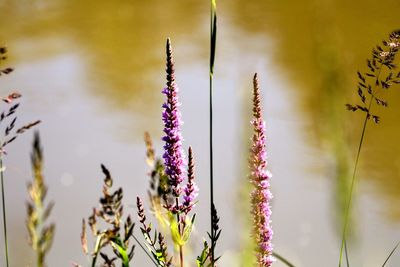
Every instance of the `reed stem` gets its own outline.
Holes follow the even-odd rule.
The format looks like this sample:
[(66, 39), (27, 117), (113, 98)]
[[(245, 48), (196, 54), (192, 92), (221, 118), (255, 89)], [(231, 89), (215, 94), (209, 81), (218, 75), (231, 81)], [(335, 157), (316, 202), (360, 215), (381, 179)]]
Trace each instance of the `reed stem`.
[(5, 253), (6, 267), (9, 267), (8, 245), (7, 232), (6, 212), (5, 196), (4, 183), (4, 174), (3, 161), (1, 155), (0, 158), (0, 170), (1, 184), (2, 200), (3, 220), (4, 239)]

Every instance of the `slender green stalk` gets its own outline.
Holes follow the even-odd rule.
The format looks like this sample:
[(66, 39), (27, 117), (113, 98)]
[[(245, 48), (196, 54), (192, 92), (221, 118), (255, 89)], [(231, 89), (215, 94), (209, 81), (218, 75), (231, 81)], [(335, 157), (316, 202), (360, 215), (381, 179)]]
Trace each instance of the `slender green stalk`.
[[(353, 172), (351, 185), (346, 208), (345, 215), (344, 225), (343, 229), (341, 247), (340, 252), (339, 263), (339, 267), (341, 267), (342, 260), (344, 248), (345, 246), (345, 240), (347, 233), (348, 227), (349, 213), (352, 200), (353, 193), (356, 177), (356, 172), (359, 160), (359, 158), (361, 150), (365, 135), (366, 128), (370, 112), (367, 112), (363, 125), (362, 132), (358, 148), (355, 164)], [(372, 104), (373, 96), (372, 96), (370, 100), (369, 106), (368, 110), (370, 110), (371, 104)]]
[[(364, 140), (367, 123), (371, 114), (370, 111), (374, 98), (376, 94), (375, 88), (376, 88), (376, 84), (374, 89), (374, 90), (371, 94), (370, 100), (368, 106), (368, 110), (366, 113), (365, 119), (364, 119), (362, 131), (358, 148), (357, 153), (356, 159), (353, 172), (351, 184), (346, 208), (345, 213), (345, 217), (343, 229), (341, 247), (340, 252), (339, 263), (339, 267), (341, 267), (342, 260), (343, 256), (343, 251), (345, 247), (347, 231), (348, 229), (348, 223), (351, 205), (353, 193), (356, 177), (356, 173), (362, 146)], [(383, 65), (384, 64), (381, 64), (376, 78), (378, 81), (380, 76)]]
[(146, 249), (140, 242), (134, 234), (133, 237), (134, 239), (141, 248), (153, 263), (156, 267), (158, 267), (159, 266), (149, 253)]
[(39, 254), (38, 258), (37, 259), (37, 267), (43, 267), (44, 260), (44, 256), (43, 254)]
[(398, 242), (394, 248), (392, 250), (386, 259), (382, 266), (383, 267), (384, 267), (389, 260), (400, 244), (400, 242)]
[(275, 252), (273, 252), (272, 255), (283, 263), (289, 267), (295, 267), (294, 265), (285, 258), (279, 254)]
[[(339, 261), (339, 267), (341, 267), (342, 260), (348, 226), (349, 214), (355, 182), (357, 168), (362, 145), (364, 140), (367, 123), (371, 117), (375, 123), (379, 123), (380, 118), (378, 116), (371, 114), (371, 106), (373, 101), (376, 100), (377, 104), (387, 108), (387, 102), (381, 99), (376, 97), (379, 93), (380, 89), (387, 90), (393, 83), (398, 84), (400, 83), (400, 73), (395, 74), (393, 71), (397, 68), (394, 62), (396, 55), (399, 51), (400, 43), (400, 31), (398, 30), (390, 33), (388, 40), (382, 40), (382, 46), (378, 45), (372, 51), (372, 58), (367, 60), (367, 64), (369, 71), (364, 73), (365, 77), (359, 72), (357, 73), (359, 78), (358, 87), (358, 94), (363, 104), (357, 105), (346, 104), (347, 109), (353, 112), (359, 110), (366, 113), (365, 119), (363, 124), (363, 128), (357, 153), (348, 199), (345, 212), (345, 215)], [(383, 67), (388, 68), (388, 74), (385, 79), (380, 79), (381, 72)], [(365, 91), (367, 91), (370, 96), (368, 107), (366, 105), (365, 99), (366, 101)], [(366, 77), (370, 77), (374, 80), (373, 85), (367, 81)]]
[[(213, 83), (212, 74), (210, 74), (210, 134), (210, 185), (210, 209), (212, 212), (212, 207), (214, 204), (214, 196), (213, 191), (214, 193), (213, 182), (213, 126), (212, 128), (213, 122), (212, 124), (213, 118), (213, 104), (212, 106), (213, 98)], [(211, 216), (211, 211), (210, 214), (210, 220), (211, 218), (210, 227), (211, 239), (213, 240), (214, 239), (213, 230), (213, 216)], [(214, 248), (212, 244), (211, 250), (212, 262), (212, 266), (214, 266)], [(213, 244), (213, 242), (210, 243)]]
[(341, 263), (343, 254), (343, 250), (345, 246), (345, 238), (347, 233), (348, 223), (349, 212), (352, 200), (353, 191), (355, 182), (356, 172), (359, 160), (361, 149), (365, 135), (365, 132), (368, 120), (368, 114), (367, 114), (363, 124), (363, 128), (359, 144), (354, 168), (353, 173), (352, 180), (350, 188), (349, 199), (348, 199), (346, 208), (344, 226), (342, 237), (342, 240), (340, 254), (340, 258), (339, 267), (341, 266)]
[(210, 224), (211, 246), (211, 266), (214, 267), (215, 263), (214, 248), (214, 244), (213, 240), (215, 239), (213, 228), (214, 223), (212, 214), (213, 212), (214, 203), (213, 170), (213, 77), (215, 56), (216, 42), (216, 0), (211, 0), (211, 7), (210, 30), (210, 59), (209, 82), (209, 92), (210, 96), (209, 100), (210, 102), (209, 106), (210, 124), (209, 130), (210, 142), (210, 194)]
[(0, 167), (1, 185), (2, 199), (3, 219), (4, 240), (5, 251), (6, 267), (9, 267), (8, 245), (7, 232), (6, 213), (5, 197), (4, 182), (4, 174), (3, 161), (1, 155), (0, 158)]
[(345, 254), (347, 267), (350, 267), (349, 259), (348, 254), (347, 243), (345, 240)]
[[(179, 245), (180, 264), (180, 267), (183, 267), (184, 266), (183, 257), (183, 246), (181, 245)], [(178, 227), (179, 234), (182, 236), (183, 234), (183, 229), (181, 229), (180, 218), (179, 214), (176, 214), (176, 216)], [(176, 198), (176, 205), (178, 208), (179, 204), (179, 200), (180, 199)]]
[(180, 260), (180, 267), (184, 267), (183, 254), (183, 246), (181, 245), (179, 246)]

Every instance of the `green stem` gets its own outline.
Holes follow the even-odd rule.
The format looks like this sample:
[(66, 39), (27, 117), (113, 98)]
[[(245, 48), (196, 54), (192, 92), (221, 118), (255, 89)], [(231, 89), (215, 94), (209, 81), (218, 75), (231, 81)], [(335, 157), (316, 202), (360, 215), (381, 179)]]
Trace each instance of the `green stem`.
[[(342, 236), (342, 239), (340, 252), (339, 263), (339, 267), (341, 267), (341, 265), (345, 243), (345, 238), (347, 233), (348, 225), (349, 213), (352, 200), (353, 191), (355, 183), (356, 172), (359, 160), (359, 158), (365, 134), (365, 132), (368, 120), (369, 113), (368, 111), (363, 124), (363, 128), (360, 141), (359, 144), (354, 168), (352, 178), (351, 187), (350, 185), (349, 199), (348, 199), (346, 208), (345, 213), (345, 218)], [(372, 101), (372, 97), (370, 102), (371, 103)]]
[(37, 267), (43, 267), (44, 265), (43, 266), (44, 260), (44, 253), (41, 253), (39, 252), (37, 260)]
[(345, 249), (346, 263), (347, 265), (345, 266), (350, 267), (349, 259), (348, 254), (347, 243), (345, 240)]
[[(377, 87), (375, 84), (374, 90), (371, 92), (371, 96), (368, 107), (367, 113), (363, 124), (363, 128), (359, 144), (354, 168), (352, 178), (349, 195), (346, 208), (345, 214), (345, 218), (342, 236), (341, 247), (340, 252), (339, 263), (339, 267), (341, 267), (342, 260), (344, 247), (345, 247), (345, 242), (347, 232), (349, 216), (354, 186), (355, 184), (356, 172), (358, 164), (360, 153), (364, 138), (368, 119), (369, 119), (371, 113), (370, 112), (371, 106), (374, 99), (374, 98), (378, 92), (378, 88), (376, 91), (375, 88)], [(383, 65), (381, 62), (378, 72), (376, 76), (376, 80), (379, 80)]]
[(134, 234), (133, 237), (134, 239), (141, 248), (146, 254), (149, 258), (154, 264), (157, 267), (160, 265), (158, 264), (157, 263), (152, 257), (146, 249), (140, 242)]
[[(362, 146), (364, 140), (367, 123), (369, 119), (371, 106), (374, 99), (376, 93), (375, 90), (371, 93), (371, 97), (369, 102), (368, 109), (363, 125), (362, 132), (359, 144), (355, 163), (352, 178), (347, 204), (345, 212), (345, 218), (342, 236), (342, 240), (341, 245), (339, 261), (339, 267), (341, 267), (342, 260), (344, 247), (345, 247), (345, 241), (348, 228), (348, 224), (350, 209), (355, 182), (357, 166), (358, 166), (359, 158)], [(381, 65), (376, 79), (379, 79), (382, 67), (382, 63)]]
[(129, 257), (125, 248), (119, 247), (123, 249), (121, 250), (119, 250), (121, 256), (122, 266), (123, 267), (127, 267), (131, 266), (129, 264)]
[(210, 221), (211, 247), (211, 259), (212, 267), (214, 266), (214, 241), (213, 243), (214, 237), (213, 224), (214, 224), (212, 215), (214, 202), (214, 196), (213, 191), (214, 193), (213, 182), (213, 76), (210, 72), (210, 126), (210, 134), (209, 132), (210, 138), (210, 190), (210, 215), (211, 223)]
[(184, 267), (183, 254), (183, 246), (181, 245), (179, 246), (180, 260), (180, 267)]
[(4, 184), (4, 176), (3, 171), (4, 173), (2, 157), (0, 155), (0, 160), (1, 184), (2, 200), (3, 218), (3, 224), (4, 236), (5, 254), (6, 262), (6, 266), (9, 267), (8, 245), (7, 232), (6, 213), (5, 195)]
[(272, 255), (283, 263), (289, 267), (295, 267), (294, 265), (282, 256), (279, 254), (275, 252), (273, 252)]
[(209, 130), (210, 142), (209, 146), (210, 152), (210, 227), (211, 249), (211, 267), (214, 267), (215, 263), (215, 258), (214, 254), (215, 246), (214, 241), (215, 237), (214, 233), (213, 228), (214, 223), (212, 214), (213, 214), (214, 203), (213, 172), (213, 78), (215, 57), (216, 47), (217, 25), (216, 4), (216, 0), (211, 0), (210, 33), (210, 58), (209, 81), (209, 92), (210, 96), (209, 100), (210, 102), (209, 106), (210, 110), (209, 112), (210, 118), (210, 126)]

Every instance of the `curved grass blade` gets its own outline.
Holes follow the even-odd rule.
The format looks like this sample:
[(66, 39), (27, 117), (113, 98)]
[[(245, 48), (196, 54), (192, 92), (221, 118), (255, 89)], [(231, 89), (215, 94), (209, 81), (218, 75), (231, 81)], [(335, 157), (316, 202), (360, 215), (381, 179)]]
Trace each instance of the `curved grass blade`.
[(273, 252), (272, 255), (287, 266), (290, 267), (295, 267), (295, 265), (294, 265), (285, 258), (279, 254), (275, 252)]
[(392, 250), (386, 259), (382, 266), (383, 267), (384, 267), (393, 254), (396, 250), (400, 244), (400, 240)]

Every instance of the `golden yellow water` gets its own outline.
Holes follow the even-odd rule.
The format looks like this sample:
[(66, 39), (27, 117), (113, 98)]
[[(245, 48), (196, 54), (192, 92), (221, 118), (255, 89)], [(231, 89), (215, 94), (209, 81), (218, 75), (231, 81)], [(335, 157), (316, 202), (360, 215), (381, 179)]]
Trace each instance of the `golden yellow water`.
[[(127, 212), (134, 213), (135, 195), (145, 196), (147, 183), (142, 134), (147, 129), (157, 141), (161, 135), (160, 107), (164, 97), (159, 93), (164, 85), (164, 49), (166, 37), (171, 37), (175, 52), (177, 79), (181, 92), (185, 145), (193, 145), (196, 157), (200, 192), (198, 233), (194, 238), (198, 241), (192, 259), (200, 248), (202, 237), (208, 229), (208, 122), (209, 2), (200, 0), (150, 1), (97, 1), (55, 0), (4, 1), (0, 3), (0, 42), (7, 44), (10, 52), (7, 63), (16, 68), (15, 73), (0, 80), (2, 96), (17, 88), (24, 96), (23, 107), (20, 111), (19, 120), (43, 119), (41, 131), (45, 148), (46, 176), (50, 189), (49, 197), (57, 202), (53, 216), (57, 224), (56, 238), (49, 260), (49, 266), (69, 266), (71, 261), (86, 262), (80, 251), (79, 236), (81, 218), (87, 216), (100, 195), (100, 163), (105, 163), (113, 173), (118, 184), (126, 187)], [(244, 246), (239, 229), (246, 220), (248, 199), (239, 193), (246, 183), (246, 164), (251, 77), (257, 70), (261, 78), (268, 132), (270, 167), (273, 173), (273, 220), (275, 248), (299, 266), (336, 266), (339, 252), (341, 214), (362, 126), (362, 115), (345, 111), (344, 103), (356, 101), (356, 70), (365, 70), (365, 61), (372, 47), (399, 26), (400, 2), (395, 0), (375, 1), (320, 1), (220, 0), (218, 4), (218, 33), (215, 81), (215, 141), (217, 206), (221, 211), (223, 233), (219, 251), (224, 254), (221, 266), (240, 266), (237, 259)], [(389, 109), (376, 111), (383, 118), (380, 125), (369, 124), (359, 167), (352, 221), (353, 237), (350, 254), (356, 266), (378, 266), (400, 238), (400, 150), (398, 118), (400, 114), (400, 88), (393, 87), (387, 96)], [(25, 186), (30, 177), (29, 160), (30, 136), (25, 136), (14, 145), (6, 162), (8, 167), (6, 180), (12, 266), (26, 266), (33, 258), (19, 256), (29, 250), (24, 241)], [(139, 267), (150, 264), (138, 247), (135, 253)], [(395, 255), (391, 266), (397, 266), (400, 257)], [(160, 140), (156, 144), (160, 154), (162, 144)]]

